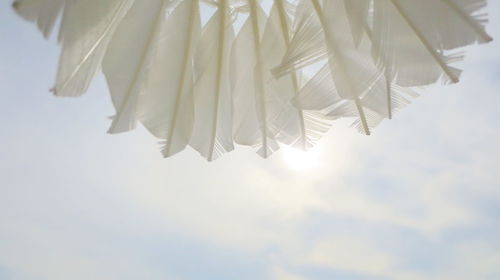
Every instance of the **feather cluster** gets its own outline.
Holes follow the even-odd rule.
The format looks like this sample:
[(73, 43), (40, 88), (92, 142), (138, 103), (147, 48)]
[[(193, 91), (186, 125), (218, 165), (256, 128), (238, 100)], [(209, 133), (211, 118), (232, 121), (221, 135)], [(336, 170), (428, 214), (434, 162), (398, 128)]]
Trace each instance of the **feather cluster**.
[(109, 130), (113, 134), (133, 130), (139, 122), (162, 141), (162, 153), (167, 157), (179, 152), (189, 145), (210, 161), (233, 149), (235, 144), (254, 146), (261, 157), (268, 157), (283, 144), (307, 151), (329, 128), (333, 121), (340, 118), (354, 118), (353, 126), (366, 135), (384, 119), (389, 119), (415, 97), (414, 88), (439, 82), (457, 83), (461, 72), (451, 65), (464, 57), (460, 48), (475, 43), (484, 43), (492, 40), (484, 30), (486, 0), (210, 0), (17, 0), (12, 4), (19, 15), (35, 23), (47, 38), (60, 17), (59, 41), (62, 51), (54, 91), (55, 96), (77, 97), (85, 93), (93, 77), (101, 70), (105, 75), (116, 112)]

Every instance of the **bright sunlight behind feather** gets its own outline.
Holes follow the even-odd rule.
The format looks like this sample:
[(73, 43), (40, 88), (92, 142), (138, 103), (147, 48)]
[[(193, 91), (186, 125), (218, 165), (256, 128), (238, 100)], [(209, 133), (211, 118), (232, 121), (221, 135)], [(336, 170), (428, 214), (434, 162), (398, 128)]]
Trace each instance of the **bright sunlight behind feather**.
[(283, 159), (287, 166), (292, 169), (297, 170), (304, 170), (313, 169), (319, 167), (320, 165), (319, 149), (312, 149), (306, 152), (301, 150), (288, 147), (284, 147), (282, 155), (283, 155)]
[[(272, 1), (188, 0), (177, 1), (165, 0), (140, 1), (136, 0), (15, 0), (12, 5), (20, 16), (36, 24), (46, 38), (56, 26), (58, 17), (62, 17), (58, 39), (61, 45), (61, 59), (52, 92), (57, 96), (76, 97), (85, 94), (95, 75), (102, 70), (107, 82), (115, 113), (108, 133), (117, 134), (133, 130), (140, 124), (161, 141), (163, 156), (168, 157), (178, 153), (190, 146), (210, 162), (234, 149), (235, 144), (256, 147), (259, 155), (267, 159), (281, 144), (306, 149), (314, 145), (331, 127), (333, 121), (347, 117), (359, 132), (368, 136), (385, 119), (389, 119), (418, 96), (413, 88), (433, 85), (440, 81), (446, 84), (459, 83), (461, 71), (454, 65), (464, 57), (456, 50), (470, 45), (489, 43), (493, 38), (485, 31), (487, 0), (424, 0), (414, 1), (392, 0), (303, 0), (299, 1), (277, 0)], [(318, 71), (306, 76), (305, 69), (320, 61), (323, 65)]]

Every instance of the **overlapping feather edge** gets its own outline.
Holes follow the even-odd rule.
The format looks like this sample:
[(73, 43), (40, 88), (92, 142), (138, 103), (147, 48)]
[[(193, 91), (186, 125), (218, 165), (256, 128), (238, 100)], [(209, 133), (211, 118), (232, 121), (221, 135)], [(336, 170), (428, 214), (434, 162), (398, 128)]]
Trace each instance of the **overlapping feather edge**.
[[(56, 82), (53, 91), (56, 96), (79, 96), (86, 91), (93, 77), (101, 68), (106, 78), (116, 112), (109, 133), (118, 133), (132, 130), (139, 121), (156, 137), (163, 139), (163, 154), (167, 157), (179, 152), (189, 145), (210, 161), (234, 149), (234, 143), (257, 147), (259, 156), (267, 157), (279, 148), (280, 143), (304, 150), (312, 147), (331, 126), (333, 121), (340, 118), (355, 118), (353, 126), (366, 135), (385, 118), (390, 119), (416, 96), (415, 89), (441, 81), (445, 83), (458, 83), (461, 71), (451, 65), (464, 57), (457, 49), (475, 43), (487, 43), (493, 39), (485, 32), (487, 0), (273, 0), (268, 14), (263, 10), (259, 0), (109, 0), (104, 3), (99, 0), (14, 0), (13, 7), (20, 16), (37, 24), (44, 36), (48, 37), (62, 12), (59, 40), (62, 50)], [(204, 26), (200, 17), (200, 5), (211, 5), (215, 10)], [(236, 35), (233, 22), (240, 16), (248, 17)], [(313, 72), (307, 66), (323, 64), (318, 71)]]

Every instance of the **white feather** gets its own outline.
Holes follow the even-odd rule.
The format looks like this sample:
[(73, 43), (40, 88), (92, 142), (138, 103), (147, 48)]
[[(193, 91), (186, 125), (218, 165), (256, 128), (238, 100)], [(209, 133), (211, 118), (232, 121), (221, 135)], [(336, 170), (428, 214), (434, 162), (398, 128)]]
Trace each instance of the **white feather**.
[(285, 53), (279, 66), (275, 67), (272, 72), (278, 78), (312, 64), (326, 58), (328, 53), (324, 39), (324, 34), (320, 23), (314, 12), (311, 0), (300, 0), (298, 6), (294, 21), (293, 35)]
[[(234, 143), (258, 147), (258, 154), (266, 158), (278, 148), (278, 141), (302, 149), (310, 148), (330, 127), (332, 120), (340, 118), (355, 118), (353, 126), (366, 134), (385, 118), (390, 118), (417, 96), (412, 87), (429, 85), (437, 81), (458, 82), (461, 71), (453, 67), (453, 63), (464, 57), (457, 49), (475, 43), (485, 43), (492, 40), (485, 30), (487, 0), (299, 0), (273, 0), (269, 15), (265, 14), (258, 0), (202, 0), (217, 10), (203, 27), (198, 0), (14, 0), (13, 7), (20, 16), (37, 24), (44, 36), (48, 37), (62, 13), (59, 40), (62, 50), (54, 91), (57, 96), (79, 96), (85, 92), (95, 74), (102, 66), (116, 111), (109, 133), (117, 133), (131, 130), (140, 122), (155, 136), (164, 140), (163, 155), (169, 156), (181, 151), (189, 144), (210, 161), (233, 149)], [(318, 62), (327, 63), (309, 79), (305, 79), (303, 68)], [(248, 16), (242, 27), (238, 17)]]
[(85, 93), (92, 79), (99, 69), (107, 47), (118, 25), (127, 12), (134, 0), (110, 0), (106, 1), (96, 0), (74, 0), (66, 2), (62, 19), (62, 24), (59, 35), (59, 40), (62, 48), (56, 81), (53, 90), (54, 94), (58, 96), (79, 96)]
[[(369, 108), (384, 116), (386, 112), (385, 110), (378, 110), (380, 106), (379, 98), (373, 98), (373, 96), (379, 96), (382, 91), (385, 95), (386, 89), (386, 85), (381, 78), (381, 74), (379, 70), (370, 58), (368, 43), (361, 42), (360, 47), (357, 47), (352, 35), (348, 18), (345, 11), (345, 4), (344, 0), (332, 0), (324, 2), (324, 7), (320, 6), (319, 0), (311, 0), (321, 25), (324, 31), (325, 41), (329, 56), (329, 64), (331, 72), (338, 94), (344, 99), (351, 100), (354, 104), (365, 134), (370, 135), (370, 126), (365, 109)], [(334, 11), (327, 13), (323, 11)]]
[(228, 69), (229, 67), (229, 56), (231, 44), (234, 38), (234, 33), (231, 22), (228, 0), (219, 0), (216, 4), (217, 10), (204, 28), (202, 34), (195, 62), (196, 68), (198, 72), (197, 82), (195, 88), (195, 121), (192, 135), (190, 145), (209, 161), (214, 160), (224, 153), (234, 149), (232, 134), (232, 100)]
[[(293, 98), (299, 93), (300, 72), (293, 72), (278, 79), (268, 76), (270, 86), (284, 105), (284, 109), (273, 122), (271, 126), (272, 133), (277, 136), (277, 140), (285, 144), (304, 150), (309, 149), (329, 127), (328, 123), (320, 118), (320, 114), (307, 113), (293, 106), (290, 101)], [(270, 12), (267, 23), (262, 42), (262, 47), (267, 58), (264, 63), (266, 68), (267, 75), (269, 75), (271, 69), (279, 65), (287, 50), (290, 44), (291, 38), (291, 19), (288, 13), (290, 5), (286, 0), (276, 0)]]
[(156, 50), (160, 40), (160, 35), (163, 24), (165, 20), (167, 8), (170, 4), (170, 0), (152, 0), (148, 1), (136, 1), (116, 31), (110, 44), (103, 63), (103, 71), (107, 80), (114, 106), (117, 111), (109, 131), (111, 133), (116, 133), (125, 132), (135, 128), (137, 121), (137, 107), (138, 97), (143, 87), (145, 80), (150, 72), (150, 65), (155, 56)]
[(17, 0), (13, 2), (13, 6), (16, 12), (25, 19), (36, 23), (39, 29), (42, 33), (45, 38), (48, 38), (52, 31), (54, 27), (56, 21), (60, 13), (64, 6), (65, 0)]
[(418, 86), (431, 84), (443, 77), (445, 81), (456, 82), (459, 80), (460, 71), (448, 65), (451, 58), (439, 51), (439, 45), (434, 45), (433, 41), (426, 34), (407, 12), (404, 6), (397, 0), (380, 0), (375, 2), (374, 25), (373, 40), (375, 49), (374, 54), (380, 55), (379, 59), (383, 61), (388, 71), (391, 75), (391, 79), (395, 79), (396, 83), (402, 86)]
[(184, 0), (179, 2), (162, 27), (155, 56), (152, 61), (143, 92), (139, 95), (138, 106), (138, 116), (140, 120), (149, 131), (158, 138), (165, 139), (163, 149), (163, 156), (168, 157), (184, 149), (190, 141), (194, 120), (194, 103), (193, 99), (194, 83), (194, 70), (193, 61), (195, 50), (201, 34), (201, 26), (198, 0)]
[(266, 71), (265, 64), (265, 59), (261, 43), (262, 32), (264, 29), (264, 20), (266, 16), (259, 4), (257, 0), (248, 0), (249, 14), (248, 18), (239, 33), (234, 43), (232, 51), (232, 81), (234, 96), (234, 119), (233, 132), (236, 143), (244, 145), (259, 146), (258, 154), (265, 158), (279, 148), (275, 136), (270, 127), (274, 120), (283, 112), (285, 104), (273, 93), (266, 82), (271, 75)]
[(352, 35), (356, 45), (360, 45), (359, 44), (365, 32), (365, 28), (368, 24), (368, 19), (369, 11), (370, 5), (371, 7), (372, 0), (352, 0), (348, 1), (345, 1), (345, 5), (346, 13), (348, 17), (352, 33)]

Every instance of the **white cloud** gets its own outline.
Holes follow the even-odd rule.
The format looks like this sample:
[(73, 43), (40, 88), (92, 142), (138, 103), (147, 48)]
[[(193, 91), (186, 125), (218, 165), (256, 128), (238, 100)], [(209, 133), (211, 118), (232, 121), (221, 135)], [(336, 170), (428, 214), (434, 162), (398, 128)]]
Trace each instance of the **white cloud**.
[(315, 244), (312, 250), (306, 256), (306, 261), (313, 265), (325, 266), (331, 269), (337, 269), (347, 271), (356, 272), (373, 276), (382, 275), (393, 266), (394, 261), (392, 256), (385, 253), (364, 240), (357, 239), (349, 236), (333, 236), (325, 240), (321, 240)]

